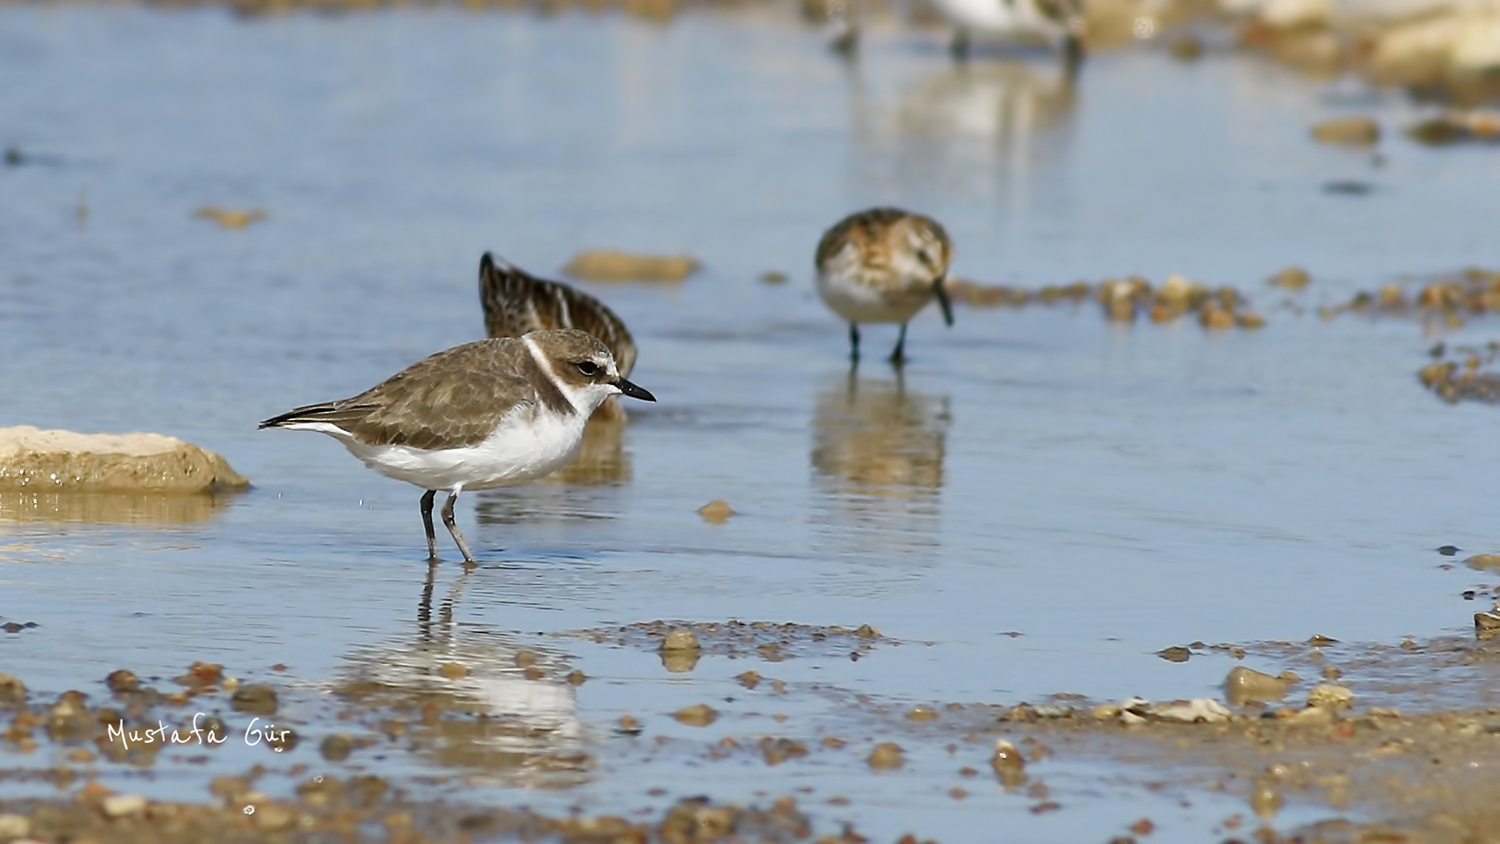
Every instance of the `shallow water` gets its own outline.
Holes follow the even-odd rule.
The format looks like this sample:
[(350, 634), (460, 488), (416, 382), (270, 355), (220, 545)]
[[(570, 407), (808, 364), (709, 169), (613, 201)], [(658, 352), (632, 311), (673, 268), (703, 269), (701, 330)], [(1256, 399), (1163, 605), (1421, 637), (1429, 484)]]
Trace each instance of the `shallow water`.
[[(1486, 150), (1427, 150), (1396, 139), (1372, 157), (1310, 144), (1307, 124), (1354, 107), (1399, 123), (1414, 112), (1399, 99), (1303, 80), (1237, 55), (1182, 65), (1148, 49), (1097, 56), (1071, 92), (1044, 56), (949, 65), (938, 34), (877, 29), (853, 68), (779, 10), (690, 15), (664, 27), (623, 18), (414, 11), (240, 21), (216, 11), (14, 7), (0, 9), (0, 75), (16, 80), (0, 104), (0, 142), (24, 150), (28, 163), (0, 169), (0, 424), (169, 433), (222, 452), (256, 487), (202, 509), (79, 507), (61, 523), (0, 502), (0, 616), (41, 625), (0, 641), (2, 667), (41, 692), (92, 689), (114, 667), (170, 677), (200, 658), (252, 678), (283, 662), (308, 696), (286, 714), (310, 737), (327, 728), (324, 692), (372, 665), (430, 667), (434, 646), (502, 665), (517, 646), (549, 652), (592, 678), (578, 690), (493, 690), (496, 712), (536, 707), (548, 725), (540, 754), (597, 753), (604, 762), (547, 799), (611, 811), (643, 804), (644, 783), (736, 800), (785, 785), (788, 769), (700, 763), (610, 737), (609, 722), (628, 711), (692, 750), (731, 729), (768, 730), (761, 702), (700, 732), (662, 714), (730, 694), (745, 662), (710, 656), (690, 675), (666, 675), (656, 654), (543, 635), (662, 618), (872, 625), (899, 641), (855, 662), (830, 652), (756, 668), (800, 692), (775, 710), (832, 729), (843, 710), (819, 689), (897, 704), (1020, 700), (1073, 691), (1099, 699), (1214, 695), (1228, 657), (1169, 664), (1152, 653), (1168, 645), (1332, 637), (1363, 643), (1465, 631), (1472, 607), (1457, 596), (1484, 576), (1440, 567), (1437, 545), (1492, 551), (1492, 408), (1440, 404), (1413, 377), (1434, 337), (1412, 321), (1317, 320), (1313, 307), (1402, 276), (1494, 261), (1487, 215), (1500, 178)], [(706, 269), (681, 286), (590, 286), (628, 322), (642, 350), (633, 378), (657, 394), (560, 482), (463, 497), (460, 523), (484, 564), (469, 578), (444, 564), (431, 588), (452, 624), (422, 625), (425, 570), (416, 490), (373, 475), (324, 437), (253, 430), (256, 421), (295, 405), (354, 393), (421, 356), (481, 334), (474, 268), (486, 248), (540, 273), (591, 246), (698, 255)], [(1094, 306), (960, 311), (951, 330), (928, 312), (914, 323), (903, 377), (878, 360), (894, 330), (866, 330), (871, 357), (851, 376), (844, 329), (811, 292), (811, 252), (820, 232), (845, 212), (880, 202), (917, 208), (945, 222), (957, 245), (957, 276), (1029, 286), (1138, 273), (1241, 286), (1271, 322), (1261, 331), (1207, 335), (1194, 324), (1110, 326)], [(1049, 780), (1071, 810), (1033, 818), (1006, 794), (953, 806), (925, 756), (901, 774), (871, 779), (850, 764), (797, 768), (820, 792), (857, 794), (846, 816), (868, 831), (966, 838), (981, 810), (1007, 807), (1032, 838), (1102, 835), (1154, 805), (1186, 815), (1177, 832), (1192, 839), (1230, 810), (1206, 797), (1195, 811), (1115, 781), (1115, 768), (1058, 762)], [(511, 767), (412, 753), (362, 765), (472, 773)], [(267, 221), (231, 232), (191, 215), (205, 203), (268, 209)], [(1318, 279), (1290, 310), (1262, 278), (1295, 261)], [(738, 511), (724, 526), (705, 523), (694, 510), (718, 497)], [(153, 787), (198, 796), (202, 780), (178, 772)], [(1326, 194), (1326, 181), (1370, 182), (1364, 196)], [(506, 790), (538, 782), (496, 774), (473, 787)], [(791, 274), (784, 286), (756, 280), (767, 269)], [(1486, 324), (1452, 336), (1489, 340)]]

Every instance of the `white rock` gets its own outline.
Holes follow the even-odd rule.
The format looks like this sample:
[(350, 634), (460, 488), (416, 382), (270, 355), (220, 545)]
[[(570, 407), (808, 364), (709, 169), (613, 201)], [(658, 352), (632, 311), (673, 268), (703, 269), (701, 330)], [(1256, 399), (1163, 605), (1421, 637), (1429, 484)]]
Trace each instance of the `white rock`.
[(104, 799), (102, 806), (105, 815), (115, 818), (133, 814), (143, 813), (148, 806), (146, 797), (136, 794), (128, 795), (112, 795)]
[(1269, 26), (1285, 29), (1322, 26), (1328, 23), (1333, 11), (1331, 0), (1268, 0), (1260, 8), (1257, 15), (1261, 21)]
[(0, 814), (0, 838), (21, 838), (28, 835), (31, 830), (31, 822), (29, 818), (23, 815), (15, 814)]
[(1155, 704), (1151, 709), (1151, 714), (1164, 720), (1177, 721), (1189, 723), (1215, 723), (1227, 721), (1231, 713), (1222, 704), (1211, 698), (1199, 698), (1190, 700)]
[(1482, 73), (1500, 68), (1500, 15), (1492, 15), (1479, 18), (1473, 18), (1463, 31), (1452, 48), (1449, 57), (1450, 66), (1461, 73)]

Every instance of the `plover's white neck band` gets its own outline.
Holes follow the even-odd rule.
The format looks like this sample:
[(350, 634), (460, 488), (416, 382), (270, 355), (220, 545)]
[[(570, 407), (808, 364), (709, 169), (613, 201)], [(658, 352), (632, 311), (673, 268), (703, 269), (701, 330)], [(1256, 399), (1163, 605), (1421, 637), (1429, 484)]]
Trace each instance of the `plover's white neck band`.
[(562, 380), (552, 366), (551, 360), (544, 354), (534, 340), (527, 335), (520, 338), (527, 348), (532, 357), (542, 372), (563, 395), (576, 412), (588, 416), (592, 410), (579, 402), (583, 397), (575, 393), (574, 389)]

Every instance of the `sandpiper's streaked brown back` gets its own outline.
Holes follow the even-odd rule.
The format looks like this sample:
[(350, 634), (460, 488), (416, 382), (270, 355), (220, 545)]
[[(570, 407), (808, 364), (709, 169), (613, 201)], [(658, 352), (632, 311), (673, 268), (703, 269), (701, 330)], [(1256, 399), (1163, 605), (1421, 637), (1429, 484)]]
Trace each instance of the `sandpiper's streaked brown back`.
[(896, 322), (902, 326), (891, 360), (898, 364), (904, 360), (904, 344), (907, 322), (936, 296), (947, 324), (952, 325), (952, 313), (945, 286), (953, 252), (951, 241), (941, 224), (929, 217), (889, 207), (879, 207), (849, 215), (825, 232), (816, 249), (817, 289), (824, 303), (850, 324), (851, 356), (857, 360), (860, 323)]
[(572, 328), (583, 331), (599, 339), (611, 352), (621, 375), (629, 377), (637, 356), (637, 350), (632, 337), (619, 317), (595, 297), (559, 282), (537, 278), (487, 252), (481, 257), (479, 285), (487, 333), (491, 337), (518, 337), (536, 330)]

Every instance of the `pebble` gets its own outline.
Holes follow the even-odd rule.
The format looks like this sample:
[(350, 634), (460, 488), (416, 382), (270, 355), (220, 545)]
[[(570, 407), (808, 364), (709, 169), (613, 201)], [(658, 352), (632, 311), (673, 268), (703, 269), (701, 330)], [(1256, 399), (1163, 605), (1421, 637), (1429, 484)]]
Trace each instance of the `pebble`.
[(1312, 138), (1322, 143), (1355, 147), (1368, 147), (1378, 143), (1380, 136), (1380, 128), (1376, 119), (1366, 116), (1353, 116), (1326, 121), (1315, 125), (1311, 129)]
[(726, 501), (719, 499), (714, 499), (698, 509), (697, 513), (706, 521), (712, 524), (724, 524), (735, 512)]
[(277, 692), (267, 684), (250, 684), (239, 687), (232, 696), (231, 701), (233, 708), (238, 711), (246, 712), (257, 715), (271, 715), (276, 712), (278, 705)]
[(1288, 683), (1282, 679), (1242, 666), (1237, 666), (1228, 673), (1223, 683), (1226, 699), (1232, 705), (1238, 706), (1250, 701), (1274, 701), (1282, 699), (1287, 691)]
[(140, 685), (139, 677), (127, 669), (119, 669), (107, 675), (106, 684), (113, 692), (119, 693), (137, 691)]
[(1008, 788), (1018, 787), (1026, 781), (1025, 761), (1019, 749), (1008, 740), (1000, 739), (996, 741), (991, 761), (991, 765), (1002, 785)]
[(0, 838), (23, 838), (31, 833), (31, 822), (29, 818), (23, 815), (15, 814), (0, 814)]
[(867, 758), (867, 764), (874, 770), (892, 770), (902, 767), (905, 762), (903, 749), (897, 744), (892, 742), (883, 742), (875, 746)]
[(1268, 285), (1291, 289), (1299, 290), (1307, 287), (1311, 281), (1311, 275), (1307, 270), (1299, 266), (1291, 265), (1278, 272), (1267, 280)]
[(672, 718), (685, 725), (695, 727), (705, 727), (717, 720), (718, 712), (706, 704), (699, 704), (687, 707), (674, 712)]
[(230, 209), (208, 204), (195, 210), (193, 217), (210, 220), (227, 229), (242, 229), (253, 223), (265, 220), (267, 216), (266, 212), (261, 208), (245, 209)]
[(14, 706), (25, 702), (27, 697), (26, 687), (22, 681), (12, 675), (0, 673), (0, 705)]
[(611, 250), (587, 250), (574, 256), (562, 270), (569, 275), (582, 279), (594, 281), (646, 281), (681, 282), (699, 269), (701, 265), (696, 259), (688, 256), (663, 256), (634, 254)]
[(698, 651), (701, 647), (698, 637), (692, 630), (686, 629), (674, 629), (669, 632), (660, 648), (664, 651)]
[(455, 662), (444, 662), (439, 667), (439, 672), (442, 677), (449, 679), (459, 679), (468, 676), (469, 672), (468, 668), (462, 664)]
[(144, 796), (136, 794), (128, 795), (114, 795), (106, 797), (101, 804), (102, 810), (107, 817), (118, 818), (130, 815), (143, 813), (147, 807), (147, 801)]
[(927, 706), (917, 705), (907, 712), (905, 717), (909, 720), (916, 722), (926, 722), (935, 720), (940, 716), (935, 710)]
[(1354, 698), (1353, 692), (1347, 687), (1331, 684), (1320, 684), (1309, 692), (1307, 702), (1309, 707), (1318, 707), (1332, 709), (1342, 709), (1350, 706)]
[(320, 753), (325, 760), (336, 762), (342, 761), (348, 758), (354, 748), (353, 738), (346, 734), (335, 734), (326, 737), (321, 744)]

